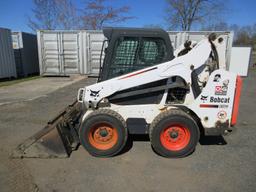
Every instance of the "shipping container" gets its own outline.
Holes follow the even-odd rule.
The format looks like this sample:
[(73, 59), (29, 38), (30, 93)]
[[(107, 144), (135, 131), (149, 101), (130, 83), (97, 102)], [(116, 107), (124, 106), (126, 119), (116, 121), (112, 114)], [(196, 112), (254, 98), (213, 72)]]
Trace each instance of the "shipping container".
[[(105, 38), (102, 31), (89, 30), (73, 31), (48, 31), (42, 30), (37, 32), (38, 42), (40, 70), (40, 75), (56, 75), (60, 76), (63, 75), (80, 74), (97, 75), (99, 71), (100, 65), (100, 56), (103, 42)], [(197, 32), (168, 32), (171, 41), (175, 50), (187, 40), (191, 40), (197, 42), (206, 37), (213, 32), (204, 32), (201, 31)], [(233, 38), (233, 32), (215, 32), (218, 34), (224, 35), (224, 39), (226, 43), (226, 52), (227, 64), (229, 64)], [(104, 58), (104, 51), (103, 56)]]
[(15, 62), (14, 54), (12, 46), (11, 31), (8, 29), (0, 28), (0, 79), (6, 78), (10, 78), (17, 77)]
[[(51, 75), (64, 76), (74, 74), (85, 74), (84, 69), (86, 62), (81, 61), (83, 49), (82, 46), (82, 37), (80, 31), (37, 31), (39, 55), (40, 71), (40, 75)], [(86, 54), (85, 51), (83, 54)]]
[(37, 39), (36, 35), (22, 32), (12, 32), (12, 39), (14, 52), (15, 58), (16, 68), (18, 77), (25, 77), (29, 75), (32, 75), (39, 74), (39, 67), (38, 54), (37, 43)]

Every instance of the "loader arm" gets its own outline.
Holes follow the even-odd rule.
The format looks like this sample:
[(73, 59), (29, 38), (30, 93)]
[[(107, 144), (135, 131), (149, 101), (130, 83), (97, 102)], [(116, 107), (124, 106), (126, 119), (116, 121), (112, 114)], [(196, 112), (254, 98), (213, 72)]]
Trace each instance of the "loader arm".
[(150, 67), (140, 70), (121, 76), (88, 86), (79, 90), (78, 95), (78, 101), (83, 103), (88, 108), (97, 108), (100, 101), (109, 96), (119, 91), (142, 85), (164, 79), (174, 76), (179, 76), (187, 82), (187, 84), (191, 86), (191, 72), (196, 69), (205, 64), (210, 55), (212, 50), (211, 46), (212, 46), (211, 42), (207, 39), (204, 39), (197, 44), (188, 54), (178, 57), (170, 61)]

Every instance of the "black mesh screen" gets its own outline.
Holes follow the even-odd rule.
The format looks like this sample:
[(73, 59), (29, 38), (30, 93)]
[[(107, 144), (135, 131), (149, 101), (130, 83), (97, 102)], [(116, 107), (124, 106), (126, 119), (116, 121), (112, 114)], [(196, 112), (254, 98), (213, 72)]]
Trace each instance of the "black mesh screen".
[(164, 42), (162, 39), (150, 38), (143, 38), (143, 40), (140, 47), (138, 64), (141, 65), (149, 65), (161, 63), (164, 57), (165, 57), (166, 49)]
[(134, 65), (136, 58), (136, 54), (139, 47), (139, 40), (138, 38), (128, 37), (123, 37), (125, 38), (120, 38), (117, 42), (114, 52), (113, 63), (112, 61), (109, 73), (109, 77), (113, 78), (114, 77), (118, 76), (134, 71)]
[(128, 66), (133, 65), (134, 62), (136, 57), (136, 52), (138, 48), (139, 43), (138, 39), (132, 38), (128, 38), (121, 41), (119, 40), (117, 45), (114, 59), (114, 63), (112, 64), (117, 65)]
[(161, 38), (148, 38), (126, 37), (121, 37), (117, 42), (114, 50), (114, 54), (113, 58), (108, 75), (109, 78), (111, 78), (125, 74), (134, 71), (154, 65), (162, 62), (166, 55), (166, 46), (164, 42)]

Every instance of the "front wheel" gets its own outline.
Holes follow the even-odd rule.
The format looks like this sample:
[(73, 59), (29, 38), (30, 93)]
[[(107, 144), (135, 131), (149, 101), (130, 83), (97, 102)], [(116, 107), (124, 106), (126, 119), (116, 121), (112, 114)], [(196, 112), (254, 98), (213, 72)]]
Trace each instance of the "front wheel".
[(84, 121), (80, 129), (79, 134), (80, 140), (82, 145), (91, 155), (99, 157), (108, 157), (113, 156), (120, 152), (124, 146), (127, 140), (128, 133), (124, 119), (119, 114), (114, 111), (107, 109), (99, 109), (88, 115), (88, 116)]
[(180, 110), (176, 109), (171, 109), (160, 114), (154, 119), (150, 127), (150, 139), (153, 149), (159, 154), (165, 157), (183, 157), (188, 155), (193, 152), (198, 142), (200, 133), (197, 125), (195, 121), (186, 113)]

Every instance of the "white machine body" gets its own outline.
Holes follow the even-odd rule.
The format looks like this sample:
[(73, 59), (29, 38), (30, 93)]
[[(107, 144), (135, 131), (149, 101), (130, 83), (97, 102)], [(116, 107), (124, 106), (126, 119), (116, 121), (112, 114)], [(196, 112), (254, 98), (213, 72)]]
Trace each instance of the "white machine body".
[[(211, 42), (206, 38), (193, 47), (193, 49), (185, 55), (177, 57), (170, 61), (127, 74), (82, 88), (79, 90), (78, 97), (78, 101), (83, 103), (88, 110), (87, 110), (82, 119), (84, 120), (87, 116), (89, 114), (98, 107), (100, 103), (108, 102), (106, 98), (120, 91), (149, 83), (176, 76), (182, 78), (186, 83), (190, 90), (186, 95), (184, 103), (168, 104), (166, 102), (168, 92), (167, 88), (163, 96), (161, 102), (158, 104), (122, 105), (118, 105), (110, 103), (109, 108), (117, 112), (126, 120), (129, 118), (144, 118), (149, 125), (157, 115), (164, 111), (169, 109), (182, 107), (196, 115), (205, 129), (210, 129), (220, 125), (231, 126), (231, 122), (236, 85), (237, 74), (226, 71), (225, 66), (226, 66), (225, 51), (225, 41), (218, 41), (219, 38), (213, 41), (219, 56), (219, 69), (215, 70), (211, 73), (209, 71), (209, 67), (207, 63), (211, 62), (209, 59), (212, 51)], [(198, 80), (201, 87), (201, 94), (195, 97), (192, 90), (192, 85), (191, 74), (193, 69), (197, 69), (201, 67), (202, 69), (198, 76)]]

